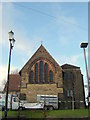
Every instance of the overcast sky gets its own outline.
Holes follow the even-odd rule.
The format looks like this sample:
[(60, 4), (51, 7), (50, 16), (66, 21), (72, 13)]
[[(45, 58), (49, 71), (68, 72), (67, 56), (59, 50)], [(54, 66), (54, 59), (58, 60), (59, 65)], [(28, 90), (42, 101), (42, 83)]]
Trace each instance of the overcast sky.
[[(60, 66), (66, 63), (81, 67), (81, 71), (84, 76), (84, 81), (86, 81), (85, 66), (84, 60), (83, 51), (80, 47), (80, 43), (84, 41), (84, 42), (88, 42), (88, 2), (70, 2), (63, 2), (53, 2), (55, 3), (49, 2), (44, 3), (36, 2), (32, 3), (32, 2), (25, 3), (21, 2), (20, 3), (12, 2), (4, 2), (0, 4), (0, 15), (3, 19), (0, 19), (0, 26), (2, 26), (2, 28), (0, 28), (0, 53), (1, 57), (0, 62), (0, 86), (2, 89), (2, 83), (4, 79), (7, 79), (7, 72), (8, 68), (7, 67), (8, 65), (9, 47), (8, 33), (11, 29), (15, 34), (15, 38), (16, 40), (15, 45), (12, 51), (11, 66), (11, 70), (9, 71), (12, 71), (16, 69), (20, 70), (24, 65), (30, 58), (38, 48), (41, 44), (41, 41), (43, 41), (43, 45), (57, 62), (58, 62)], [(87, 54), (87, 49), (86, 52)]]

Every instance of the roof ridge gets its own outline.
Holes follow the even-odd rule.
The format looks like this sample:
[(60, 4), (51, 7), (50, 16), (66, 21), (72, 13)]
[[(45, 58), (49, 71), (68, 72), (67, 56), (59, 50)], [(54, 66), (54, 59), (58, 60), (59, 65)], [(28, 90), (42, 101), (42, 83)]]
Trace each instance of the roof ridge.
[(64, 64), (60, 67), (63, 67), (67, 65), (68, 66), (69, 66), (77, 68), (81, 68), (72, 64), (66, 64), (68, 63)]

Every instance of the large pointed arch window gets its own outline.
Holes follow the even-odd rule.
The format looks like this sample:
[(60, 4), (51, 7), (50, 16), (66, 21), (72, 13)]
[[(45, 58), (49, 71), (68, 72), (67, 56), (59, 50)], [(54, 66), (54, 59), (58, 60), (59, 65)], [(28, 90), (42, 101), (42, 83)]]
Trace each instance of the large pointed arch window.
[(40, 61), (40, 81), (42, 84), (43, 80), (43, 61)]
[(49, 74), (51, 84), (53, 81), (53, 73), (50, 69)]
[(45, 69), (44, 67), (45, 71), (45, 82), (48, 82), (48, 65), (49, 64), (45, 63)]
[(38, 80), (38, 63), (36, 63), (35, 66), (35, 81), (37, 84)]
[(29, 82), (32, 83), (33, 83), (33, 71), (31, 71), (30, 74)]

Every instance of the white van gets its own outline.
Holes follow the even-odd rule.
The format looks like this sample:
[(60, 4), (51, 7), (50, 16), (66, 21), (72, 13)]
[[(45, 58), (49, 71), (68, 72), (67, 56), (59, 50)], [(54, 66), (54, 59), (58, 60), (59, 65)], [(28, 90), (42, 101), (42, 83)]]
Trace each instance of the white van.
[[(18, 96), (14, 95), (8, 94), (8, 103), (7, 108), (10, 109), (15, 110), (19, 109), (20, 105), (20, 102)], [(0, 109), (4, 110), (5, 108), (5, 106), (6, 94), (4, 94), (0, 93)]]

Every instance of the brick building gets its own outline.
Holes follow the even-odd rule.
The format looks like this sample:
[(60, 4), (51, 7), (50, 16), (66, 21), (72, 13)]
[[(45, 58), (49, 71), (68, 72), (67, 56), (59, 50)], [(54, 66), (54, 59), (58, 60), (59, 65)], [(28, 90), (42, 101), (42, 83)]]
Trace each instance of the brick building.
[[(10, 74), (9, 81), (9, 93), (12, 94), (16, 94), (20, 95), (20, 86), (21, 78), (19, 74)], [(6, 85), (8, 84), (6, 84), (3, 90), (4, 94), (6, 90)]]
[[(63, 70), (63, 85), (64, 95), (64, 99), (66, 102), (65, 108), (69, 109), (70, 107), (70, 109), (73, 108), (84, 108), (85, 106), (85, 95), (84, 90), (83, 75), (81, 73), (80, 67), (75, 66), (67, 64), (65, 64), (61, 66)], [(76, 102), (71, 102), (74, 101)]]
[(61, 66), (57, 63), (44, 47), (42, 44), (38, 49), (25, 65), (23, 67), (20, 71), (19, 73), (21, 77), (20, 76), (19, 84), (20, 88), (19, 89), (20, 97), (21, 99), (25, 99), (29, 102), (36, 102), (37, 96), (37, 94), (46, 95), (56, 95), (58, 96), (59, 104), (59, 109), (65, 109), (80, 108), (84, 108), (85, 106), (85, 99), (84, 88), (83, 79), (83, 75), (81, 74), (80, 67), (75, 66), (67, 64), (65, 64)]

